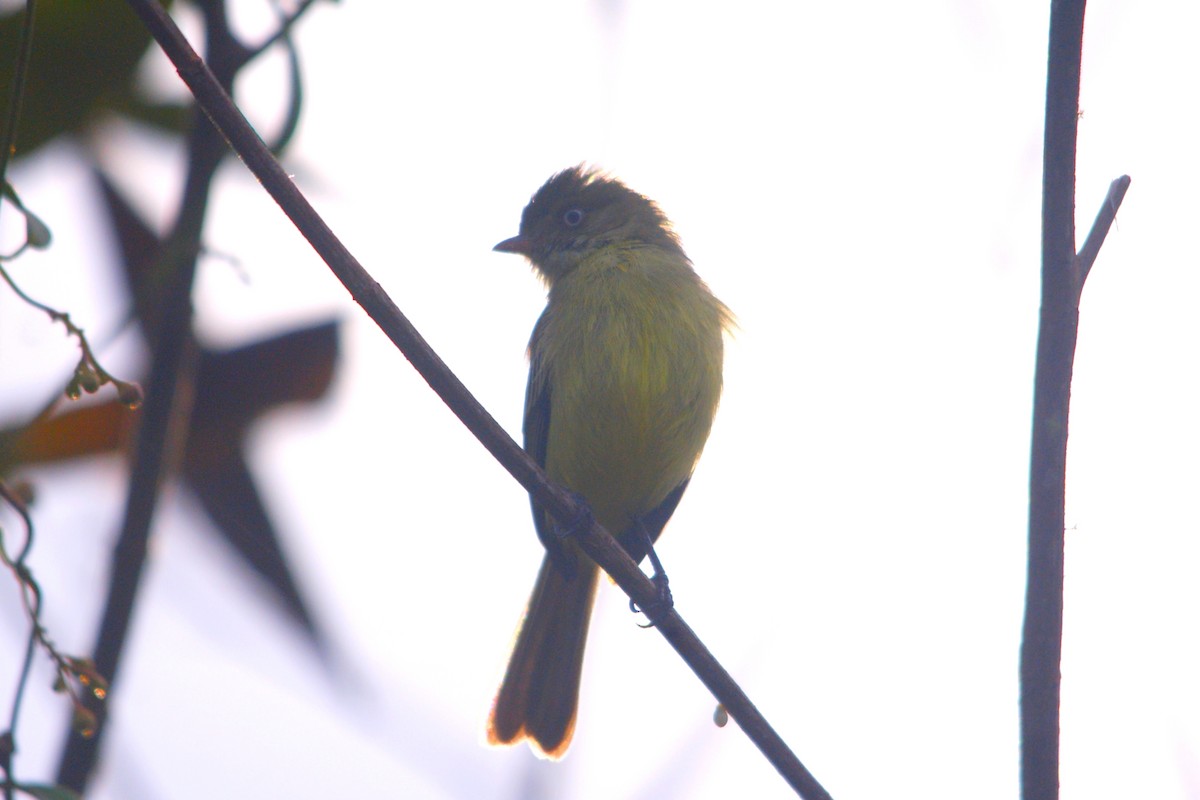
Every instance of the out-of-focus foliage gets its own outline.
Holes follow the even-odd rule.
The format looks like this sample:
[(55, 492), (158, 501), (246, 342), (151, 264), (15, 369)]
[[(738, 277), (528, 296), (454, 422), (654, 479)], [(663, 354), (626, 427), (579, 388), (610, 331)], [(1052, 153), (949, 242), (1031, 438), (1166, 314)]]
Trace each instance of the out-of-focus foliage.
[[(124, 113), (159, 126), (179, 130), (186, 118), (183, 108), (151, 104), (139, 97), (133, 85), (138, 63), (152, 41), (148, 32), (123, 0), (39, 0), (36, 7), (34, 38), (16, 143), (16, 153), (23, 156), (63, 133), (80, 131), (103, 110)], [(17, 8), (0, 17), (0, 103), (9, 106), (25, 9)]]

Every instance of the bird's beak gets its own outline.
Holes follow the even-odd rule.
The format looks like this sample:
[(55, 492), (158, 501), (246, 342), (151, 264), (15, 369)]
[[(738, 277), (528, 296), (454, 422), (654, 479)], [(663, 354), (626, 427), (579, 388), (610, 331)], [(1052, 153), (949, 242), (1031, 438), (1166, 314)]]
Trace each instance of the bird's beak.
[(531, 251), (531, 242), (525, 237), (518, 235), (500, 242), (493, 247), (493, 251), (508, 253), (514, 253), (529, 256)]

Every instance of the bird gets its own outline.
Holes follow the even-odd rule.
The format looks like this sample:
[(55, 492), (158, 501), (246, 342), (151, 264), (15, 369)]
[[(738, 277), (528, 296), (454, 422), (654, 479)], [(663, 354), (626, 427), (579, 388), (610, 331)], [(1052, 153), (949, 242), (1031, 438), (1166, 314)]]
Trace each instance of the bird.
[[(636, 562), (643, 560), (681, 500), (711, 429), (721, 395), (724, 337), (734, 324), (733, 315), (698, 276), (664, 213), (654, 202), (603, 171), (582, 164), (553, 174), (534, 194), (522, 212), (518, 235), (495, 244), (494, 251), (524, 255), (547, 288), (547, 305), (534, 327), (528, 348), (529, 370), (523, 422), (524, 448), (553, 481), (582, 497), (596, 521), (613, 534)], [(599, 570), (531, 496), (534, 526), (546, 551), (487, 723), (488, 742), (498, 746), (527, 741), (536, 755), (555, 760), (566, 754), (574, 733), (584, 652)]]

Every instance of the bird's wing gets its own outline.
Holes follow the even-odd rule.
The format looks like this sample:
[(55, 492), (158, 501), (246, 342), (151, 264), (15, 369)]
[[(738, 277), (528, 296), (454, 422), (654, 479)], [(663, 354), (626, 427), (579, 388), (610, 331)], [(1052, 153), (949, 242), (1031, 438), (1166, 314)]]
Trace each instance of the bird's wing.
[[(541, 367), (539, 350), (537, 344), (544, 322), (544, 314), (534, 329), (529, 349), (530, 359), (530, 369), (527, 385), (523, 424), (524, 448), (540, 467), (545, 468), (551, 413), (551, 395), (549, 383)], [(569, 576), (573, 576), (576, 569), (576, 556), (564, 547), (553, 518), (544, 511), (531, 494), (530, 500), (533, 519), (538, 537), (556, 565)]]

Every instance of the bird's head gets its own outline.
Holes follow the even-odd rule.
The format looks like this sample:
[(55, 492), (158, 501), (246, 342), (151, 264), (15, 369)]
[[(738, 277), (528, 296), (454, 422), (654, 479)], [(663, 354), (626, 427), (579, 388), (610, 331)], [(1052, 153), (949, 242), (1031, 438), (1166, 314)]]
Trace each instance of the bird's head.
[(518, 235), (496, 244), (495, 251), (524, 254), (549, 284), (571, 271), (581, 260), (594, 251), (608, 246), (638, 244), (682, 251), (666, 217), (652, 201), (633, 191), (617, 180), (580, 165), (554, 174), (533, 196), (523, 211)]

